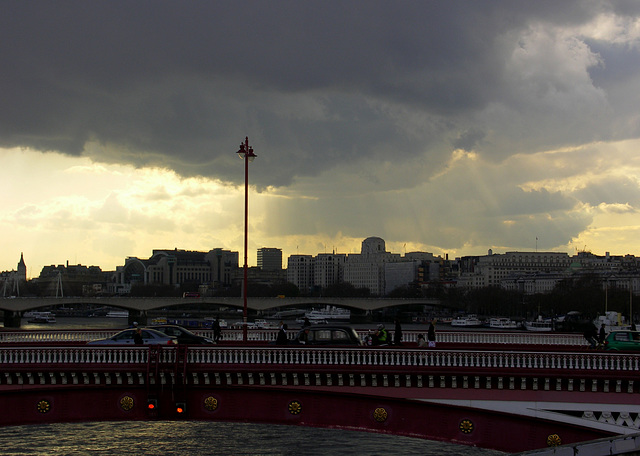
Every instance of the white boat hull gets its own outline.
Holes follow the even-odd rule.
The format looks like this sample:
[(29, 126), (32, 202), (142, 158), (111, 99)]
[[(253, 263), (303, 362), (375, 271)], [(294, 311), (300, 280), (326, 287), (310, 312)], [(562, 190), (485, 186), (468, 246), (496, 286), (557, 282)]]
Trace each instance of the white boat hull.
[(542, 332), (549, 332), (553, 330), (552, 323), (550, 322), (542, 322), (535, 321), (531, 322), (525, 322), (524, 326), (527, 331)]
[(476, 317), (471, 315), (467, 317), (461, 317), (451, 320), (451, 327), (478, 327), (482, 326), (482, 322)]

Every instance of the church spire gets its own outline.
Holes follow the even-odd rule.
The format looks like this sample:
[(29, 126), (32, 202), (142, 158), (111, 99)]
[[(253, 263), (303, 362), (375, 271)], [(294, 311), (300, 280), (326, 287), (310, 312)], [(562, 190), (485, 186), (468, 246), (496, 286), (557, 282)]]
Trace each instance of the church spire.
[(24, 261), (23, 254), (21, 251), (21, 255), (20, 260), (17, 266), (17, 275), (19, 280), (25, 280), (26, 282), (27, 274), (27, 268), (25, 263)]

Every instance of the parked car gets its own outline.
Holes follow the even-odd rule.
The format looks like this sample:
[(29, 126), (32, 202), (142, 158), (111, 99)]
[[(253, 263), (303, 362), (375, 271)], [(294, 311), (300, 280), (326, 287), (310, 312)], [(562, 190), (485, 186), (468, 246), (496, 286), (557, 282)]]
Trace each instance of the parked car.
[(179, 344), (214, 344), (214, 340), (196, 334), (183, 327), (176, 325), (156, 325), (152, 326), (149, 326), (149, 328), (159, 331), (167, 335), (176, 337)]
[(291, 342), (294, 344), (319, 345), (325, 345), (360, 346), (364, 344), (356, 332), (352, 327), (345, 325), (312, 325), (314, 326), (306, 327), (299, 331), (294, 341)]
[[(89, 345), (134, 345), (134, 335), (136, 330), (135, 328), (131, 328), (119, 332), (109, 338), (93, 340), (86, 343)], [(153, 330), (155, 329), (142, 328), (141, 333), (144, 345), (168, 345), (177, 344), (178, 342), (177, 338), (173, 336), (169, 336), (159, 331)]]
[(605, 338), (604, 347), (606, 350), (621, 351), (635, 351), (640, 350), (640, 331), (622, 330), (620, 331), (613, 331)]

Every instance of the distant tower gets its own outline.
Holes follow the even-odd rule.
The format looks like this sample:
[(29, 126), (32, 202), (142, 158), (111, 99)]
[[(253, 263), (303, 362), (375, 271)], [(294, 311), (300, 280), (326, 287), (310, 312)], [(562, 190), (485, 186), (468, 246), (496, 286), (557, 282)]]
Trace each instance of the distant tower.
[(26, 281), (27, 277), (27, 268), (23, 258), (23, 254), (21, 251), (21, 257), (17, 267), (16, 279), (19, 281)]

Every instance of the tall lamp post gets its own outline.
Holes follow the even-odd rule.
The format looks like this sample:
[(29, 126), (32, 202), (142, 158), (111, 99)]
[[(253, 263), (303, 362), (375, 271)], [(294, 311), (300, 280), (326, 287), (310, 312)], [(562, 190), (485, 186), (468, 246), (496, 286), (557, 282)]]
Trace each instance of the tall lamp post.
[(257, 156), (249, 145), (248, 137), (246, 137), (244, 143), (241, 143), (240, 148), (237, 153), (240, 159), (244, 159), (245, 171), (245, 196), (244, 229), (244, 259), (243, 282), (242, 297), (243, 295), (243, 341), (247, 342), (248, 337), (247, 336), (247, 283), (248, 274), (247, 257), (248, 235), (248, 169), (249, 162), (253, 161)]

